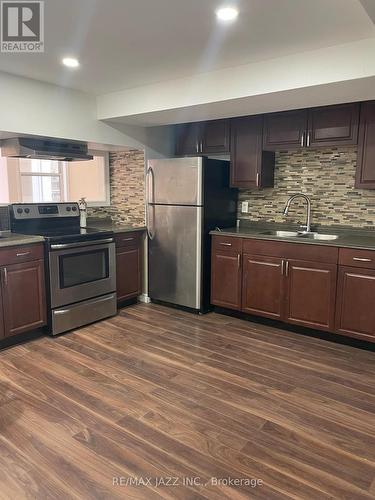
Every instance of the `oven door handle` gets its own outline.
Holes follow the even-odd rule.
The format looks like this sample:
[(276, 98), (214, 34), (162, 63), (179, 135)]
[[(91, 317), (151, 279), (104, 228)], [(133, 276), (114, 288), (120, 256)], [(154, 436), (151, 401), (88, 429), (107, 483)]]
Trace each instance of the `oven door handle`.
[(109, 238), (105, 239), (88, 241), (74, 243), (60, 244), (51, 244), (50, 249), (53, 250), (57, 250), (68, 249), (77, 248), (96, 245), (112, 243), (114, 242), (114, 238)]

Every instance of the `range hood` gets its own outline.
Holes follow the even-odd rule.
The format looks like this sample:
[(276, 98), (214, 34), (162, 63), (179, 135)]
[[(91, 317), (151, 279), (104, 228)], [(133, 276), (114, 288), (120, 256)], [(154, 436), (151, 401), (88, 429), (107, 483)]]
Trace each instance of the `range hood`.
[(94, 157), (88, 154), (88, 150), (87, 143), (83, 142), (52, 138), (42, 138), (18, 137), (3, 140), (1, 144), (1, 152), (4, 157), (18, 158), (41, 159), (63, 161), (81, 161), (92, 160)]

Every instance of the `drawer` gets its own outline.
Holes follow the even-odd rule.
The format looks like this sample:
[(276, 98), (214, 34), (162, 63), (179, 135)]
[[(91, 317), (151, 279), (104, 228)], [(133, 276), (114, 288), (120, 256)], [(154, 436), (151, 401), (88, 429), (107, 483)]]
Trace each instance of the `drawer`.
[(223, 251), (230, 251), (235, 252), (242, 253), (242, 239), (240, 238), (229, 236), (224, 236), (212, 235), (212, 243), (213, 249)]
[(375, 269), (375, 251), (369, 250), (344, 249), (340, 249), (339, 257), (339, 261), (340, 265), (341, 265), (371, 269)]
[(126, 233), (123, 233), (115, 234), (115, 241), (116, 247), (131, 247), (138, 246), (141, 238), (142, 233), (140, 232), (130, 232)]
[(0, 249), (0, 266), (4, 266), (18, 263), (23, 262), (31, 261), (40, 260), (44, 259), (44, 248), (43, 244), (36, 244), (38, 245), (33, 245), (14, 247)]
[(286, 259), (292, 259), (319, 262), (337, 264), (339, 249), (335, 247), (298, 243), (297, 244), (285, 242), (265, 240), (244, 239), (243, 246), (243, 252), (255, 255), (260, 255), (274, 257), (278, 257)]

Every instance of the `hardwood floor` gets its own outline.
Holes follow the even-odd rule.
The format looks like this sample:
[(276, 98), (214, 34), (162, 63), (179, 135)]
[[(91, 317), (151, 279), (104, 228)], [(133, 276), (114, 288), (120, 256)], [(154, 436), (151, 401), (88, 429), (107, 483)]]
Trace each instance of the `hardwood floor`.
[[(216, 314), (197, 316), (155, 305), (140, 304), (122, 310), (117, 317), (56, 338), (43, 338), (0, 352), (0, 499), (154, 499), (244, 498), (283, 499), (362, 499), (375, 497), (375, 353), (296, 334)], [(228, 484), (228, 478), (237, 479), (238, 485)]]

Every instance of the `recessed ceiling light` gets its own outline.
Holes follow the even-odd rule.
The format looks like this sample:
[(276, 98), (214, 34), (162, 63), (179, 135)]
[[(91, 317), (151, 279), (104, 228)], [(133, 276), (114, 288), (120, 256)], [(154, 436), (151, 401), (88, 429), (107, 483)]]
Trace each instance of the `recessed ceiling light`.
[(72, 68), (76, 68), (79, 66), (79, 62), (78, 60), (74, 58), (66, 57), (67, 58), (63, 58), (62, 63), (66, 66)]
[(239, 12), (237, 11), (239, 10), (234, 7), (222, 7), (224, 8), (219, 8), (216, 12), (216, 14), (217, 18), (221, 21), (230, 21), (235, 20), (238, 16)]

